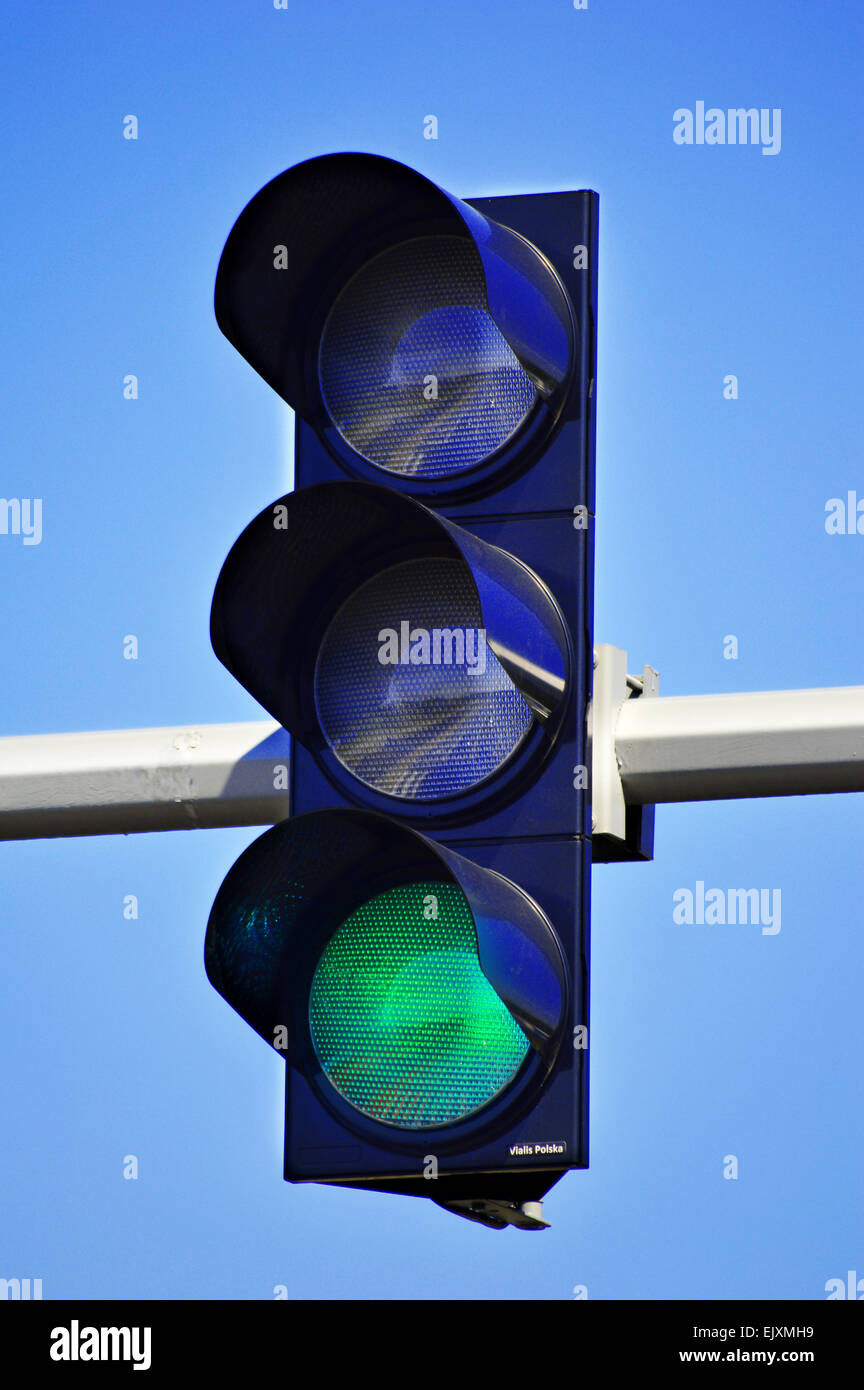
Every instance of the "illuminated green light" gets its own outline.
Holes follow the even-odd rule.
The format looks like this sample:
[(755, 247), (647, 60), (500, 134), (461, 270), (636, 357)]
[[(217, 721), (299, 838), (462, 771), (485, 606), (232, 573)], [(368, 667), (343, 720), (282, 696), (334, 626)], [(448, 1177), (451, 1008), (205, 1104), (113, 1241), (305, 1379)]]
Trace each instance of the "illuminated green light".
[(414, 883), (391, 890), (363, 904), (337, 930), (321, 956), (312, 981), (309, 1011), (311, 1036), (320, 1062), (331, 1084), (354, 1108), (382, 1123), (413, 1130), (453, 1124), (485, 1106), (516, 1076), (530, 1048), (527, 1038), (481, 971), (473, 919), (468, 903), (458, 886), (443, 883)]

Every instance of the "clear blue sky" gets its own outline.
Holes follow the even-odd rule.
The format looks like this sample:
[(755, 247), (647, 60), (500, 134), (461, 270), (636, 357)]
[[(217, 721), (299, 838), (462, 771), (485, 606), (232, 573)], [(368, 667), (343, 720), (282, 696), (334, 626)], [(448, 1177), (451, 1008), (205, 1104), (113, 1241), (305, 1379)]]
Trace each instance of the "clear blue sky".
[[(222, 244), (239, 210), (267, 179), (308, 156), (349, 148), (402, 159), (461, 196), (593, 187), (601, 198), (596, 636), (659, 668), (663, 694), (864, 684), (864, 535), (826, 535), (825, 502), (864, 488), (861, 410), (861, 66), (864, 14), (850, 4), (590, 0), (584, 12), (567, 0), (317, 5), (256, 0), (73, 6), (50, 1), (8, 12), (3, 60), (2, 497), (43, 499), (41, 543), (0, 533), (2, 734), (257, 719), (260, 710), (216, 661), (207, 637), (211, 588), (235, 535), (291, 482), (291, 413), (226, 343), (212, 316), (212, 286)], [(548, 1197), (546, 1234), (486, 1231), (420, 1201), (282, 1183), (283, 1065), (207, 984), (201, 959), (207, 914), (225, 872), (256, 831), (200, 832), (1, 844), (0, 1277), (42, 1277), (45, 1297), (269, 1299), (280, 1283), (296, 1298), (568, 1299), (579, 1283), (595, 1298), (824, 1298), (826, 1280), (864, 1269), (860, 1167), (864, 1146), (861, 1013), (864, 798), (836, 796), (660, 808), (654, 863), (594, 869), (591, 1170), (568, 1175)], [(700, 881), (710, 886), (782, 889), (782, 930), (674, 924), (672, 893)], [(675, 144), (673, 112), (697, 104), (782, 110), (782, 149)], [(138, 1156), (139, 1180), (123, 1180), (124, 1155)], [(123, 400), (123, 378), (139, 377), (139, 400)], [(439, 140), (423, 139), (425, 115), (438, 115)], [(138, 636), (139, 660), (123, 660), (125, 635)], [(138, 896), (139, 920), (123, 920), (125, 895)], [(122, 138), (126, 115), (139, 117), (138, 141)], [(726, 1154), (738, 1156), (739, 1179), (723, 1180)], [(739, 399), (723, 399), (726, 375), (738, 376)], [(738, 637), (738, 659), (723, 659), (727, 635)]]

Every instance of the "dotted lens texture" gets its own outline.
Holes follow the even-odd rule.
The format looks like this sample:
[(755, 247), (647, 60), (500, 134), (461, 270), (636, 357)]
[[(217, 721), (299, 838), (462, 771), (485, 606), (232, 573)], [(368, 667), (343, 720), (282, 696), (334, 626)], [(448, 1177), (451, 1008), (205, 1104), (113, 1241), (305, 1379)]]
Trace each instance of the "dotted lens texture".
[(456, 559), (426, 559), (406, 562), (382, 571), (359, 589), (338, 612), (324, 635), (316, 666), (315, 692), (320, 728), (340, 763), (361, 782), (377, 791), (406, 800), (429, 801), (457, 795), (488, 778), (512, 756), (531, 728), (533, 717), (529, 707), (485, 641), (477, 596), (464, 565)]
[(428, 882), (393, 889), (365, 903), (341, 925), (324, 951), (313, 977), (309, 1009), (310, 1029), (317, 1056), (332, 1086), (357, 1110), (382, 1123), (414, 1130), (453, 1124), (487, 1105), (515, 1077), (530, 1049), (524, 1034), (481, 971), (471, 910), (462, 892), (453, 884)]
[(500, 449), (525, 421), (536, 401), (536, 389), (487, 311), (484, 280), (477, 250), (465, 239), (443, 236), (418, 238), (388, 249), (367, 263), (348, 283), (336, 300), (324, 328), (319, 349), (319, 378), (325, 403), (334, 425), (352, 449), (373, 464), (392, 473), (437, 478), (471, 467)]

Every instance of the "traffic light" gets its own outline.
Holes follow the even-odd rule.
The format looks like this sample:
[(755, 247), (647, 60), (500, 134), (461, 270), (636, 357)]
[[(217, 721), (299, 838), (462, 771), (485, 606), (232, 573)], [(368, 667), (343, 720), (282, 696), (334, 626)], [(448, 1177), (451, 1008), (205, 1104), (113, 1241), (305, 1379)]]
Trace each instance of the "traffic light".
[(269, 182), (240, 214), (223, 251), (214, 292), (217, 321), (230, 342), (295, 412), (295, 487), (245, 527), (215, 585), (211, 622), (213, 649), (230, 672), (292, 735), (290, 816), (257, 839), (227, 875), (207, 925), (206, 967), (215, 988), (286, 1059), (285, 1177), (425, 1196), (489, 1226), (541, 1229), (540, 1199), (566, 1170), (587, 1165), (588, 936), (591, 832), (586, 719), (591, 688), (597, 196), (585, 191), (458, 200), (401, 163), (375, 156), (343, 153), (305, 161)]

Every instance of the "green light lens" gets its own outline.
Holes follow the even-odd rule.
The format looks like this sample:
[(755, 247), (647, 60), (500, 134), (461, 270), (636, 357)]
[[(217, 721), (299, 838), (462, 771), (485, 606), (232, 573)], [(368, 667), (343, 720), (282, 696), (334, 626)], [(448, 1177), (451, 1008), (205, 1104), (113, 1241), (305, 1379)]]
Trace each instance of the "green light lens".
[(309, 1011), (311, 1035), (319, 1060), (331, 1084), (354, 1108), (382, 1123), (413, 1130), (453, 1124), (487, 1105), (516, 1076), (530, 1048), (527, 1038), (481, 971), (472, 914), (463, 893), (453, 883), (410, 883), (363, 903), (336, 931), (319, 960), (312, 982)]

